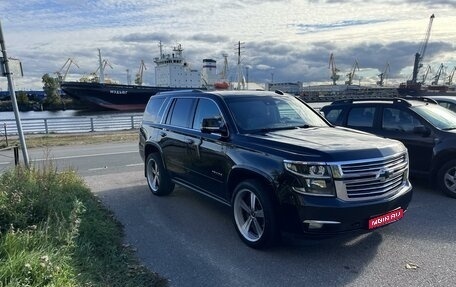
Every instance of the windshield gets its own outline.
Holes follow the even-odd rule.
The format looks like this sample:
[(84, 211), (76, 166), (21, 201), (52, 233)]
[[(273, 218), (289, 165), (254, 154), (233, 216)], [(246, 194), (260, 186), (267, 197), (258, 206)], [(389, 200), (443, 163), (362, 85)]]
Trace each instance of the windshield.
[(226, 100), (227, 104), (231, 111), (237, 125), (240, 131), (246, 133), (258, 131), (267, 131), (285, 129), (305, 128), (312, 127), (328, 127), (327, 123), (312, 110), (296, 98), (289, 96), (243, 96), (228, 98)]
[(413, 107), (413, 110), (420, 115), (434, 126), (439, 129), (443, 130), (447, 130), (456, 129), (456, 114), (450, 110), (437, 105), (426, 104), (428, 105), (425, 105)]

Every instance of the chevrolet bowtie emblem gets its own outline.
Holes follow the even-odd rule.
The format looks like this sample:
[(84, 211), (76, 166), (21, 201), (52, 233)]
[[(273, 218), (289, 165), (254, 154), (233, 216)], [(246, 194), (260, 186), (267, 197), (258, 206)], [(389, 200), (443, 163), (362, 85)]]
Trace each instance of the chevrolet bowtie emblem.
[(383, 182), (389, 178), (392, 174), (392, 171), (391, 171), (384, 169), (380, 169), (378, 173), (377, 173), (375, 178), (381, 181), (382, 182)]

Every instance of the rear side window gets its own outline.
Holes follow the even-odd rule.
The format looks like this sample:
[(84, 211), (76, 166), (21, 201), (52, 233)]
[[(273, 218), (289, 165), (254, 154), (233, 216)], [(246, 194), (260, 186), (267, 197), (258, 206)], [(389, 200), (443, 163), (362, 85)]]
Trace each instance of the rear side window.
[(162, 106), (165, 99), (166, 98), (151, 98), (148, 104), (146, 109), (146, 113), (148, 116), (148, 120), (149, 120), (155, 123), (160, 122), (161, 116), (163, 114), (163, 110)]
[(172, 110), (167, 120), (167, 124), (169, 124), (173, 126), (190, 128), (190, 121), (193, 109), (193, 106), (195, 99), (191, 98), (179, 98), (174, 100), (174, 102)]
[(373, 127), (374, 117), (375, 111), (375, 107), (356, 107), (351, 109), (348, 115), (347, 121), (347, 125), (353, 127)]

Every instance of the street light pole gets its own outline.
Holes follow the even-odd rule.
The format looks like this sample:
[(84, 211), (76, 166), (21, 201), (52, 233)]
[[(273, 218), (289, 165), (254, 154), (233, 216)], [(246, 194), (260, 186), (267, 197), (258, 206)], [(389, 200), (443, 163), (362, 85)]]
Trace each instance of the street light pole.
[(25, 140), (22, 128), (19, 111), (16, 98), (12, 75), (10, 71), (6, 49), (3, 36), (2, 27), (0, 21), (0, 47), (2, 52), (3, 58), (2, 64), (4, 67), (5, 74), (7, 78), (9, 91), (14, 112), (19, 136), (24, 162), (26, 167), (29, 168), (29, 159)]

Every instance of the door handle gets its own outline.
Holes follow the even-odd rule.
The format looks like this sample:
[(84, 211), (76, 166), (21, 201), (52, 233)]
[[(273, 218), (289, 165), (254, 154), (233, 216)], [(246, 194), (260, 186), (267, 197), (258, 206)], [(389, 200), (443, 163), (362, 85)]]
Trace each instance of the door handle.
[(192, 139), (186, 139), (186, 143), (189, 144), (194, 144), (194, 140)]

